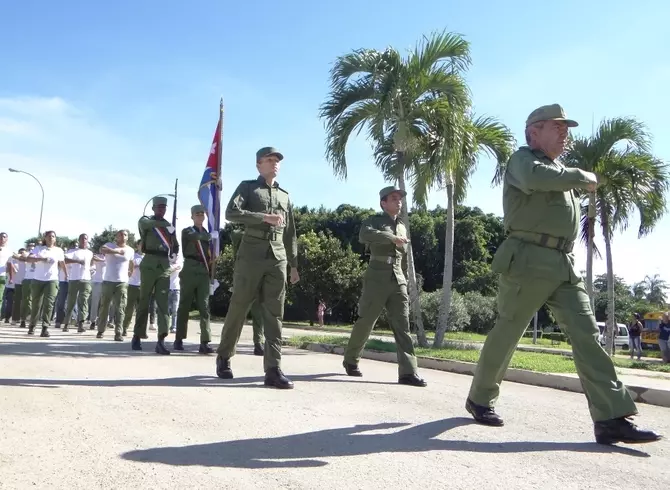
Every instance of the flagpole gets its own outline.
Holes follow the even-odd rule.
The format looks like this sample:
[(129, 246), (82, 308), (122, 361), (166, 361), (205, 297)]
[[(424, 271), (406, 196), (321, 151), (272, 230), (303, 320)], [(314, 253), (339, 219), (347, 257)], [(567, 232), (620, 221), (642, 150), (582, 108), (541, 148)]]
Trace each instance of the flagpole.
[[(223, 137), (224, 115), (224, 111), (223, 96), (220, 100), (219, 127), (219, 136), (218, 134), (219, 143), (217, 146), (217, 165), (216, 172), (217, 180), (216, 184), (217, 194), (217, 198), (215, 202), (216, 209), (214, 211), (216, 218), (216, 231), (219, 235), (219, 241), (217, 241), (217, 246), (212, 249), (219, 248), (218, 252), (220, 253), (220, 228), (221, 210), (222, 178), (221, 174), (223, 153)], [(211, 279), (215, 279), (215, 274), (216, 256), (212, 252), (212, 265), (210, 268), (210, 275)]]

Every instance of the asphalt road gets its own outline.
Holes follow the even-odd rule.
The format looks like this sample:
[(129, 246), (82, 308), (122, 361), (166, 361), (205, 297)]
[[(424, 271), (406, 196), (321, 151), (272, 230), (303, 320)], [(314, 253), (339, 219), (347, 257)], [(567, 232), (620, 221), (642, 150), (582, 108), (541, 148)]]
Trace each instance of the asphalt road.
[[(583, 395), (506, 382), (498, 408), (508, 424), (501, 429), (473, 425), (463, 406), (471, 377), (424, 369), (429, 386), (424, 389), (397, 385), (397, 370), (393, 364), (362, 360), (363, 379), (344, 377), (339, 356), (285, 349), (284, 370), (297, 383), (293, 391), (279, 391), (262, 387), (262, 359), (251, 355), (250, 328), (246, 327), (233, 367), (236, 377), (232, 382), (217, 379), (214, 370), (214, 357), (199, 356), (195, 342), (187, 345), (190, 352), (163, 357), (153, 354), (153, 343), (145, 340), (145, 352), (132, 353), (129, 343), (94, 339), (94, 334), (56, 333), (49, 339), (27, 338), (23, 329), (2, 326), (0, 336), (0, 489), (81, 489), (188, 488), (275, 489), (378, 488), (465, 489), (480, 488), (641, 489), (667, 488), (670, 482), (670, 441), (641, 446), (602, 447), (595, 444)], [(670, 409), (640, 404), (640, 424), (653, 427), (670, 436)], [(191, 323), (191, 343), (196, 341), (197, 324)]]

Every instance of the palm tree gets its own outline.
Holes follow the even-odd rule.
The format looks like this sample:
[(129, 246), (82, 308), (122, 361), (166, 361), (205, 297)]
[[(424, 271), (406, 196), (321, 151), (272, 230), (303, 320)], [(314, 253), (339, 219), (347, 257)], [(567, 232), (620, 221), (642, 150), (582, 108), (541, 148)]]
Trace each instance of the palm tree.
[[(589, 138), (575, 140), (566, 154), (565, 163), (600, 175), (601, 183), (595, 192), (588, 196), (590, 212), (582, 222), (583, 233), (591, 244), (587, 252), (587, 280), (592, 272), (592, 244), (596, 220), (599, 219), (605, 245), (608, 291), (607, 334), (607, 349), (611, 354), (613, 347), (613, 336), (615, 320), (614, 301), (614, 278), (611, 243), (614, 231), (626, 229), (635, 210), (640, 218), (638, 237), (647, 235), (666, 211), (665, 193), (669, 183), (667, 166), (651, 155), (649, 137), (643, 124), (629, 118), (617, 118), (603, 121), (593, 136)], [(590, 289), (589, 293), (593, 299), (592, 279), (586, 284)]]
[(481, 154), (486, 153), (495, 158), (498, 167), (504, 165), (511, 155), (515, 139), (507, 127), (490, 117), (475, 117), (468, 111), (450, 111), (446, 118), (429, 121), (435, 134), (428, 142), (426, 163), (418, 168), (414, 184), (415, 199), (422, 204), (429, 189), (435, 185), (446, 190), (447, 207), (442, 295), (434, 344), (436, 348), (441, 347), (448, 324), (452, 295), (454, 228), (454, 206), (461, 203), (465, 198), (470, 177), (476, 168)]
[[(406, 177), (412, 174), (412, 167), (418, 164), (422, 142), (428, 132), (427, 121), (437, 112), (447, 112), (453, 107), (468, 107), (469, 95), (466, 84), (458, 74), (470, 64), (469, 43), (459, 35), (442, 32), (423, 39), (407, 57), (402, 57), (398, 51), (390, 47), (383, 51), (361, 49), (337, 58), (331, 72), (331, 90), (328, 98), (320, 107), (320, 117), (326, 120), (327, 139), (326, 156), (336, 176), (347, 179), (346, 147), (350, 137), (355, 130), (358, 134), (364, 127), (375, 148), (391, 144), (396, 164), (384, 170), (386, 175), (396, 181), (399, 188), (406, 191)], [(408, 257), (409, 292), (419, 345), (427, 346), (419, 302), (412, 248), (410, 242)], [(403, 200), (402, 218), (410, 235), (407, 203)]]
[(667, 297), (666, 290), (670, 287), (666, 281), (660, 278), (659, 274), (654, 274), (654, 277), (647, 275), (642, 283), (646, 296), (647, 301), (653, 305), (664, 308), (667, 302)]

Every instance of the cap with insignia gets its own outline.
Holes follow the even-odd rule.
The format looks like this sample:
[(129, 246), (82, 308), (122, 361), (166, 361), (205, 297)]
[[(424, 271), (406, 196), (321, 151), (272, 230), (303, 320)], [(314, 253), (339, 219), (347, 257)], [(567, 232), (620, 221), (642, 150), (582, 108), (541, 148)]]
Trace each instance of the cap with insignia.
[(264, 157), (275, 155), (281, 161), (284, 157), (276, 148), (272, 147), (264, 147), (257, 151), (256, 155), (256, 159), (257, 161)]
[(205, 211), (205, 207), (201, 205), (195, 205), (191, 207), (191, 214), (202, 213), (206, 212)]
[(384, 188), (379, 192), (380, 200), (382, 200), (391, 194), (395, 192), (396, 192), (400, 193), (403, 198), (408, 194), (404, 191), (394, 186), (388, 186)]
[(561, 121), (565, 121), (568, 127), (576, 127), (579, 125), (576, 121), (566, 118), (565, 112), (559, 104), (548, 105), (542, 106), (534, 110), (528, 117), (526, 123), (526, 127), (538, 122), (552, 120)]
[(162, 197), (158, 196), (153, 198), (153, 206), (166, 205), (167, 205), (167, 199), (166, 197)]

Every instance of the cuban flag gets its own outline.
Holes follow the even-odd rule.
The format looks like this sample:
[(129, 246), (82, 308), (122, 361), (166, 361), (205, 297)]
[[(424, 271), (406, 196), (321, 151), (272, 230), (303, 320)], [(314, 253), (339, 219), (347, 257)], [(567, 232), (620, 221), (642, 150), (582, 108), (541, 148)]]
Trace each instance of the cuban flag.
[[(208, 231), (211, 233), (220, 231), (220, 196), (221, 190), (219, 186), (220, 167), (222, 147), (221, 134), (222, 117), (220, 117), (213, 139), (209, 154), (198, 192), (198, 197), (200, 202), (204, 207), (206, 211)], [(210, 241), (210, 260), (214, 261), (220, 252), (219, 239)]]

